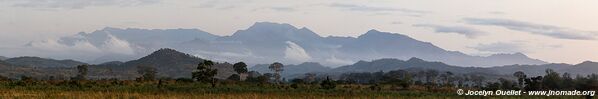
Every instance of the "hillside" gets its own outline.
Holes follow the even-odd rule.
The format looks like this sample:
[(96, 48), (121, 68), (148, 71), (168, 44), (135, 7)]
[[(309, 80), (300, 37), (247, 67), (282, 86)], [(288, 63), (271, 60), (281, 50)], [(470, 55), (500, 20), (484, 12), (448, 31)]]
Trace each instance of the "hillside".
[(566, 72), (571, 74), (572, 75), (588, 75), (593, 73), (598, 74), (598, 63), (596, 62), (586, 61), (581, 63), (573, 65), (569, 64), (562, 64), (564, 63), (559, 64), (553, 63), (554, 64), (534, 65), (511, 65), (494, 67), (488, 68), (494, 70), (495, 70), (499, 72), (499, 74), (513, 74), (513, 73), (518, 71), (522, 71), (529, 75), (536, 76), (540, 75), (544, 75), (546, 69), (552, 69), (560, 73), (564, 73)]
[[(196, 68), (199, 63), (203, 62), (203, 59), (171, 49), (165, 48), (156, 51), (151, 54), (136, 60), (134, 60), (122, 63), (123, 62), (110, 62), (101, 64), (93, 67), (100, 70), (93, 75), (101, 78), (107, 75), (111, 74), (106, 72), (101, 72), (103, 68), (103, 70), (112, 72), (112, 76), (116, 76), (118, 78), (124, 78), (131, 79), (131, 76), (136, 77), (137, 66), (148, 66), (156, 68), (158, 71), (158, 77), (164, 77), (177, 78), (184, 77), (191, 78), (191, 72)], [(233, 74), (234, 72), (231, 64), (227, 63), (219, 63), (212, 67), (218, 70), (218, 75), (215, 77), (223, 79)]]
[(360, 61), (354, 64), (335, 68), (329, 71), (331, 73), (336, 73), (359, 72), (376, 72), (381, 71), (385, 72), (394, 70), (403, 69), (421, 69), (419, 70), (432, 69), (442, 71), (449, 71), (455, 73), (485, 73), (492, 74), (496, 72), (488, 68), (472, 67), (464, 67), (448, 65), (441, 62), (431, 62), (427, 61), (417, 58), (411, 58), (406, 61), (395, 59), (382, 59), (374, 60), (370, 62), (364, 61)]
[(38, 67), (75, 67), (75, 66), (87, 64), (82, 62), (71, 60), (59, 60), (51, 59), (36, 57), (31, 57), (28, 56), (24, 57), (20, 57), (12, 58), (4, 60), (5, 61), (8, 63), (15, 65), (21, 66)]

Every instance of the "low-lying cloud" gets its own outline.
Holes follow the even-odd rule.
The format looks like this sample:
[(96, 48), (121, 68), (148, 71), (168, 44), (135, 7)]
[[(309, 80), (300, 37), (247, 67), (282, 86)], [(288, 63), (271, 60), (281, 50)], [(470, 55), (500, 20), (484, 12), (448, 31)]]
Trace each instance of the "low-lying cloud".
[(522, 52), (526, 52), (528, 51), (524, 49), (525, 45), (523, 42), (494, 42), (496, 43), (483, 44), (479, 44), (470, 48), (476, 49), (476, 50), (480, 51), (496, 53), (515, 53)]
[(454, 33), (464, 35), (469, 38), (475, 38), (481, 35), (484, 35), (486, 32), (473, 28), (460, 26), (447, 26), (431, 24), (416, 24), (412, 26), (419, 27), (424, 27), (433, 28), (436, 33)]
[(596, 35), (598, 32), (587, 31), (571, 29), (570, 28), (560, 27), (548, 25), (537, 24), (519, 21), (506, 19), (495, 19), (475, 18), (464, 18), (463, 20), (467, 23), (469, 24), (480, 25), (497, 26), (506, 28), (511, 30), (531, 33), (541, 35), (543, 35), (555, 38), (562, 39), (583, 40), (594, 40)]
[(333, 3), (328, 6), (333, 7), (339, 8), (350, 11), (355, 11), (372, 12), (390, 11), (396, 11), (400, 12), (409, 13), (419, 14), (428, 13), (425, 11), (415, 10), (402, 8), (384, 7), (373, 6), (359, 5), (353, 4), (337, 3)]
[(288, 45), (285, 51), (285, 55), (284, 58), (289, 59), (293, 61), (300, 62), (305, 62), (311, 59), (311, 56), (300, 46), (293, 42), (289, 41), (286, 42)]

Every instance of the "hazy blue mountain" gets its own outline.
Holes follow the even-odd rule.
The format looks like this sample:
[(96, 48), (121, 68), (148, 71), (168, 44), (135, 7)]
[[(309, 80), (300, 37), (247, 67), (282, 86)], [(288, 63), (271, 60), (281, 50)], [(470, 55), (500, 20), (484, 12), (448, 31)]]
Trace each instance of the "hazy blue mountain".
[(488, 77), (492, 77), (498, 79), (497, 77), (512, 77), (513, 72), (522, 71), (528, 75), (528, 77), (532, 76), (536, 76), (545, 75), (545, 69), (552, 69), (557, 72), (562, 74), (567, 73), (571, 74), (572, 76), (579, 75), (583, 76), (593, 74), (598, 74), (598, 63), (596, 62), (586, 61), (582, 63), (573, 65), (569, 64), (555, 64), (533, 65), (513, 65), (490, 67), (467, 67), (448, 65), (441, 62), (435, 62), (427, 61), (417, 58), (412, 58), (406, 61), (395, 59), (381, 59), (370, 61), (360, 61), (351, 65), (342, 66), (337, 68), (333, 68), (324, 74), (335, 75), (344, 73), (357, 72), (377, 72), (381, 71), (385, 72), (395, 70), (406, 70), (411, 72), (431, 69), (439, 71), (449, 71), (453, 73), (460, 74), (482, 74)]
[(597, 62), (585, 61), (585, 62), (573, 65), (560, 63), (561, 64), (552, 63), (554, 64), (534, 65), (509, 65), (505, 66), (491, 67), (490, 69), (496, 70), (497, 71), (501, 74), (506, 74), (504, 75), (512, 74), (518, 71), (522, 71), (529, 75), (533, 76), (544, 75), (546, 69), (552, 69), (557, 72), (561, 73), (565, 73), (565, 72), (569, 73), (573, 75), (588, 75), (593, 73), (598, 74), (598, 64)]
[(72, 60), (57, 60), (44, 58), (36, 57), (31, 57), (28, 56), (24, 57), (20, 57), (12, 58), (4, 60), (4, 61), (13, 65), (23, 66), (36, 67), (75, 67), (79, 65), (83, 65), (88, 63), (86, 63)]
[(92, 63), (99, 63), (111, 61), (126, 61), (135, 59), (151, 53), (151, 52), (160, 48), (171, 47), (180, 43), (197, 39), (201, 39), (210, 40), (214, 39), (218, 36), (196, 29), (141, 29), (131, 28), (123, 29), (107, 27), (106, 28), (88, 33), (81, 32), (75, 35), (60, 38), (57, 42), (66, 46), (77, 46), (92, 47), (86, 49), (96, 49), (101, 51), (96, 59), (81, 59), (86, 60)]
[[(329, 67), (322, 66), (321, 64), (313, 62), (307, 62), (296, 65), (286, 65), (283, 67), (284, 71), (282, 72), (282, 76), (288, 78), (293, 78), (294, 76), (303, 75), (306, 73), (320, 73), (327, 72), (332, 69)], [(248, 69), (251, 71), (256, 71), (263, 74), (264, 73), (273, 73), (269, 68), (269, 64), (258, 64)]]
[[(322, 37), (307, 28), (297, 28), (291, 25), (287, 24), (263, 22), (259, 22), (245, 30), (240, 30), (229, 36), (221, 37), (211, 41), (198, 39), (183, 43), (184, 47), (178, 47), (186, 50), (201, 49), (189, 52), (198, 54), (196, 55), (227, 61), (245, 60), (251, 63), (270, 63), (274, 61), (279, 61), (289, 64), (298, 64), (303, 62), (310, 61), (321, 63), (326, 66), (336, 66), (354, 63), (360, 60), (370, 60), (384, 58), (389, 58), (408, 59), (411, 57), (420, 57), (425, 60), (440, 61), (448, 64), (460, 66), (495, 66), (517, 64), (545, 64), (546, 62), (539, 60), (529, 58), (521, 53), (511, 54), (499, 54), (486, 57), (474, 56), (467, 55), (460, 52), (444, 50), (430, 43), (417, 40), (404, 35), (394, 33), (382, 32), (375, 30), (371, 30), (364, 34), (356, 38), (352, 37), (338, 37), (332, 36), (326, 37)], [(192, 48), (185, 48), (194, 45), (196, 46)]]
[(411, 58), (406, 61), (395, 59), (381, 59), (370, 61), (371, 62), (365, 61), (360, 61), (351, 65), (342, 66), (331, 70), (330, 69), (329, 73), (336, 73), (359, 72), (376, 72), (381, 71), (385, 72), (395, 70), (404, 69), (402, 70), (411, 69), (421, 69), (419, 70), (432, 69), (442, 71), (450, 71), (454, 73), (481, 73), (496, 74), (496, 72), (490, 69), (478, 67), (464, 67), (448, 65), (441, 62), (433, 62), (427, 61), (417, 58)]
[(277, 62), (281, 62), (287, 64), (300, 64), (304, 62), (316, 62), (326, 66), (336, 67), (351, 64), (363, 60), (371, 60), (385, 58), (393, 58), (406, 60), (412, 57), (417, 57), (426, 60), (437, 61), (456, 66), (481, 66), (479, 67), (510, 65), (515, 64), (545, 64), (546, 62), (539, 60), (530, 58), (520, 53), (510, 54), (499, 54), (486, 57), (468, 55), (457, 51), (448, 51), (438, 47), (430, 43), (417, 40), (408, 36), (396, 33), (382, 32), (375, 30), (368, 31), (364, 34), (357, 37), (343, 37), (333, 36), (323, 37), (305, 27), (299, 28), (283, 23), (258, 22), (246, 29), (237, 31), (229, 36), (219, 36), (195, 29), (170, 29), (162, 30), (130, 29), (107, 28), (89, 33), (80, 33), (74, 36), (64, 37), (57, 42), (67, 45), (80, 46), (85, 47), (86, 43), (80, 42), (87, 42), (101, 50), (93, 59), (80, 59), (83, 60), (90, 60), (91, 63), (100, 63), (112, 61), (128, 61), (142, 57), (160, 48), (172, 48), (182, 52), (188, 53), (194, 56), (221, 61), (226, 61), (230, 62), (243, 61), (251, 65)]
[(545, 64), (546, 62), (539, 60), (530, 58), (520, 53), (512, 54), (500, 54), (488, 56), (489, 57), (472, 56), (455, 51), (448, 51), (438, 47), (430, 43), (416, 40), (405, 35), (392, 33), (382, 32), (375, 30), (371, 30), (366, 33), (342, 45), (338, 50), (341, 54), (337, 55), (337, 57), (341, 57), (353, 59), (370, 60), (384, 58), (389, 58), (408, 59), (411, 57), (416, 57), (432, 61), (438, 61), (457, 66), (480, 66), (484, 67), (517, 64)]

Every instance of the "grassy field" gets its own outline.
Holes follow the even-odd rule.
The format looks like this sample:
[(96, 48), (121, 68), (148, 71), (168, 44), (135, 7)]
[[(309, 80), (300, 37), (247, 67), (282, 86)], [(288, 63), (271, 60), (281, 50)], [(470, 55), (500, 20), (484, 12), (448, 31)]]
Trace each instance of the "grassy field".
[(392, 99), (400, 98), (415, 99), (452, 99), (475, 98), (504, 99), (528, 99), (533, 98), (538, 99), (553, 98), (557, 99), (580, 98), (585, 98), (581, 96), (552, 96), (550, 97), (542, 96), (460, 96), (451, 92), (429, 92), (408, 90), (383, 90), (379, 91), (371, 90), (364, 86), (354, 85), (340, 85), (339, 88), (329, 90), (321, 89), (311, 86), (303, 86), (299, 88), (291, 88), (286, 86), (280, 87), (281, 86), (266, 85), (244, 84), (219, 85), (215, 87), (205, 84), (190, 83), (188, 84), (174, 84), (164, 85), (160, 87), (154, 84), (111, 85), (84, 85), (80, 86), (62, 85), (46, 85), (42, 84), (22, 86), (0, 86), (0, 98), (43, 98), (56, 99), (73, 98), (82, 99), (97, 98), (120, 99), (124, 98), (141, 99), (187, 99), (191, 98), (196, 99), (260, 99), (333, 99), (369, 99), (373, 98)]

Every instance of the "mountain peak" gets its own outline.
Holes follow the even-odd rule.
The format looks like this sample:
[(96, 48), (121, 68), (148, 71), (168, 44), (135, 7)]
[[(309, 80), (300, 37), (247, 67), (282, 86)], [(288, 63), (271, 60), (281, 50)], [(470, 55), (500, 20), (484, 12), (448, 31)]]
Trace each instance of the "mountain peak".
[(586, 61), (583, 62), (576, 65), (589, 65), (587, 66), (594, 65), (598, 65), (598, 62)]
[(514, 57), (523, 58), (528, 58), (528, 56), (522, 53), (518, 52), (514, 53), (510, 53), (512, 54), (506, 53), (500, 53), (491, 55), (488, 57), (512, 57), (510, 58)]
[(248, 30), (253, 30), (258, 29), (256, 30), (269, 29), (281, 29), (286, 30), (293, 29), (297, 29), (297, 28), (289, 24), (285, 23), (281, 23), (267, 22), (257, 22), (253, 24)]
[(370, 32), (374, 33), (378, 33), (381, 32), (375, 29), (371, 29), (370, 31), (369, 29), (367, 33), (371, 33)]
[(413, 39), (405, 35), (393, 33), (387, 32), (383, 32), (373, 29), (366, 32), (366, 33), (359, 36), (358, 38), (367, 38), (384, 39), (389, 39), (402, 38), (406, 38)]
[(415, 57), (413, 57), (408, 60), (406, 61), (411, 62), (425, 62), (425, 60)]
[(152, 55), (166, 55), (170, 54), (175, 55), (189, 55), (184, 53), (183, 53), (173, 49), (169, 48), (162, 48), (156, 51), (151, 54), (150, 53), (150, 57)]

